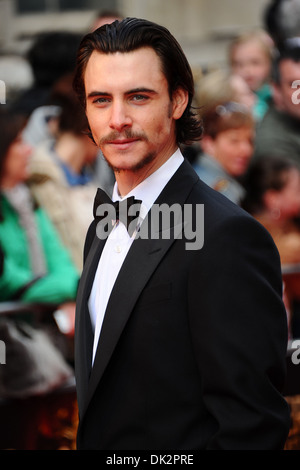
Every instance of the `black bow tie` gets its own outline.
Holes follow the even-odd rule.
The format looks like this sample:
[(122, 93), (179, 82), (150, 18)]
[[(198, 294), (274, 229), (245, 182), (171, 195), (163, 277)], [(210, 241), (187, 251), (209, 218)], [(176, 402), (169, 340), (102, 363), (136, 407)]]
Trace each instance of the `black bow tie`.
[(136, 228), (137, 222), (142, 201), (137, 199), (133, 196), (127, 198), (120, 201), (113, 202), (109, 196), (102, 189), (98, 188), (94, 202), (93, 212), (95, 220), (98, 222), (102, 221), (104, 218), (108, 217), (108, 211), (100, 211), (100, 214), (97, 214), (98, 207), (104, 204), (108, 204), (110, 207), (109, 213), (113, 216), (110, 219), (111, 221), (116, 220), (123, 222), (127, 229), (130, 236), (131, 236)]

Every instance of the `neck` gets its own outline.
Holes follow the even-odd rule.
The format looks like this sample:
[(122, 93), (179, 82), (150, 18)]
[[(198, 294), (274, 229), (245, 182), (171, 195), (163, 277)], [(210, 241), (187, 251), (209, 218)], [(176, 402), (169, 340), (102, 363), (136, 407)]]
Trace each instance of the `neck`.
[(56, 152), (60, 160), (64, 163), (76, 173), (79, 174), (85, 162), (85, 148), (83, 140), (81, 137), (70, 133), (66, 133), (61, 135), (57, 140), (55, 147)]
[(148, 164), (136, 171), (126, 170), (116, 170), (114, 171), (119, 193), (121, 197), (125, 196), (137, 186), (146, 179), (163, 165), (175, 152), (177, 147), (168, 153), (162, 158), (153, 160), (152, 162)]

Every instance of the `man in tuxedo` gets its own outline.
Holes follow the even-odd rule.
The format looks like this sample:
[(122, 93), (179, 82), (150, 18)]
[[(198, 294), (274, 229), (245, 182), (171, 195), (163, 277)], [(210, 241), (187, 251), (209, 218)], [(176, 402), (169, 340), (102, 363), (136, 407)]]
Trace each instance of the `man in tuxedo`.
[[(75, 365), (79, 412), (78, 449), (130, 450), (159, 449), (282, 449), (289, 430), (289, 414), (287, 405), (279, 390), (284, 384), (287, 337), (286, 313), (281, 298), (282, 285), (278, 253), (270, 236), (255, 220), (227, 199), (204, 184), (181, 154), (180, 145), (189, 143), (201, 137), (201, 125), (191, 108), (194, 89), (191, 69), (181, 48), (167, 29), (148, 21), (131, 18), (102, 27), (83, 38), (79, 51), (74, 86), (85, 107), (92, 137), (115, 172), (116, 182), (111, 200), (99, 189), (93, 206), (95, 218), (88, 231), (84, 253), (84, 267), (78, 291), (75, 333)], [(129, 206), (129, 201), (134, 202), (130, 209), (133, 219), (128, 233), (125, 223), (128, 219), (121, 204)]]

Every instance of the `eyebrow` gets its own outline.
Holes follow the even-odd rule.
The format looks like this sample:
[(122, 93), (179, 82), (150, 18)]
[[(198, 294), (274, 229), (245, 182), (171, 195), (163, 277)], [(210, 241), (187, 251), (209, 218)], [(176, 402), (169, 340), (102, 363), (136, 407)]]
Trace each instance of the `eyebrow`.
[[(140, 93), (157, 94), (157, 92), (155, 90), (143, 87), (139, 87), (141, 88), (137, 88), (129, 90), (126, 93), (125, 91), (125, 95), (135, 94), (136, 93)], [(87, 99), (93, 98), (99, 96), (107, 96), (107, 97), (111, 96), (111, 94), (107, 92), (96, 91), (92, 91), (87, 95)]]
[(90, 92), (87, 96), (88, 99), (91, 98), (99, 96), (110, 96), (110, 94), (106, 92), (96, 91), (92, 91), (94, 92)]

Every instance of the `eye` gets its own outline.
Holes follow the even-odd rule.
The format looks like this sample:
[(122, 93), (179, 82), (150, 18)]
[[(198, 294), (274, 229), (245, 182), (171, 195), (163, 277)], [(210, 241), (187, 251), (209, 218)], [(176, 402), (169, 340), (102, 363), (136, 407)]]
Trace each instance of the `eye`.
[(94, 103), (92, 104), (98, 104), (100, 105), (108, 103), (111, 100), (107, 97), (99, 97), (95, 98), (92, 102)]
[(131, 97), (132, 102), (133, 101), (140, 102), (148, 100), (150, 98), (146, 95), (138, 94), (136, 94)]

